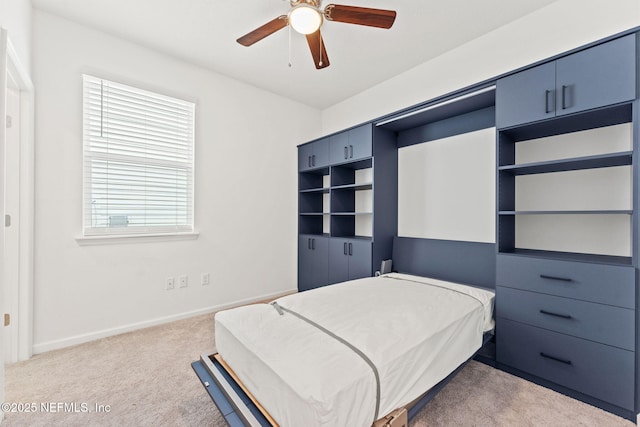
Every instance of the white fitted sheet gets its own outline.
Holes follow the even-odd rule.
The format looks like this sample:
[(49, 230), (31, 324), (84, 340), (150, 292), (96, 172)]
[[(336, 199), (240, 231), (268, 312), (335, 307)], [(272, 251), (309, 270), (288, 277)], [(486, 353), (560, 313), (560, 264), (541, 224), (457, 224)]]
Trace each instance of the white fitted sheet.
[[(393, 273), (382, 277), (360, 279), (287, 296), (276, 300), (279, 305), (302, 315), (354, 345), (374, 363), (379, 373), (381, 389), (379, 417), (411, 402), (447, 376), (481, 347), (483, 332), (493, 328), (493, 291), (420, 277)], [(376, 401), (376, 382), (371, 367), (351, 349), (329, 335), (289, 313), (280, 314), (270, 304), (254, 304), (217, 313), (215, 317), (215, 336), (217, 350), (248, 389), (281, 426), (372, 426)]]

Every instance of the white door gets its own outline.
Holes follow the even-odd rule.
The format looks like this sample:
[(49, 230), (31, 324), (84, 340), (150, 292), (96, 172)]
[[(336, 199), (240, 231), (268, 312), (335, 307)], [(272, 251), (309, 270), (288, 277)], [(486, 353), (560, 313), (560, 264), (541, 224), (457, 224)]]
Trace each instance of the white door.
[[(28, 359), (32, 353), (33, 270), (34, 146), (34, 89), (28, 73), (23, 66), (4, 29), (0, 28), (0, 402), (5, 401), (4, 388), (4, 366), (6, 362)], [(11, 314), (11, 323), (5, 326), (5, 314)], [(4, 416), (0, 410), (0, 422)]]
[[(0, 216), (0, 258), (0, 315), (3, 319), (0, 319), (0, 342), (3, 347), (0, 352), (0, 402), (5, 402), (4, 385), (4, 372), (6, 336), (4, 325), (4, 313), (7, 313), (7, 300), (5, 296), (6, 289), (4, 250), (4, 207), (5, 151), (6, 129), (5, 125), (6, 109), (6, 104), (5, 100), (7, 89), (7, 48), (8, 44), (6, 30), (0, 31)], [(4, 418), (3, 412), (0, 416)]]
[(19, 293), (20, 273), (19, 269), (20, 255), (20, 153), (20, 91), (10, 75), (7, 81), (6, 104), (6, 126), (4, 156), (4, 210), (3, 214), (4, 236), (4, 312), (11, 316), (11, 322), (4, 327), (3, 350), (5, 363), (18, 362), (18, 349)]

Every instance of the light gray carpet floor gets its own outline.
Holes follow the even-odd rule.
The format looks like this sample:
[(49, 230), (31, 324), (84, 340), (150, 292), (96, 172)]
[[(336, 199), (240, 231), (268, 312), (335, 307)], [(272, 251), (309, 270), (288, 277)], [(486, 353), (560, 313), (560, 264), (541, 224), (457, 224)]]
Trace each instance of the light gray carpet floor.
[[(6, 369), (6, 401), (28, 403), (72, 403), (81, 411), (84, 403), (91, 412), (64, 412), (7, 413), (2, 427), (29, 426), (225, 426), (224, 421), (190, 367), (190, 363), (213, 348), (213, 315), (204, 315), (34, 356), (31, 360), (8, 365)], [(631, 422), (472, 360), (414, 419), (411, 427), (446, 426), (635, 426)], [(110, 412), (94, 412), (96, 405), (110, 405)]]

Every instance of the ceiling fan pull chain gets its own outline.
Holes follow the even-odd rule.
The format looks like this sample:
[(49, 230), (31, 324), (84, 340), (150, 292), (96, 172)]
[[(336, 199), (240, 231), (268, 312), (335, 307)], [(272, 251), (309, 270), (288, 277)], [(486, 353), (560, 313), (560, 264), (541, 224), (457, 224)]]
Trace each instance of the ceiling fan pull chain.
[(319, 38), (318, 36), (319, 44), (319, 53), (320, 51), (319, 60), (319, 66), (322, 67), (323, 65), (322, 56), (323, 58), (323, 51), (322, 47), (323, 43), (322, 38), (320, 34), (320, 30), (318, 30), (318, 32)]
[(292, 55), (291, 38), (291, 26), (288, 26), (288, 65), (291, 69), (292, 65), (291, 60)]

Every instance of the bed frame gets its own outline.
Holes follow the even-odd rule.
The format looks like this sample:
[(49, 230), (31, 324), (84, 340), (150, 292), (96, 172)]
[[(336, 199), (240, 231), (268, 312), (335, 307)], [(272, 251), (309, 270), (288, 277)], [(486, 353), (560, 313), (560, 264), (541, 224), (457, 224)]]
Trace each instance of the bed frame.
[[(495, 289), (495, 244), (485, 243), (441, 240), (395, 237), (393, 244), (393, 270), (402, 273), (424, 276), (487, 288)], [(248, 394), (234, 377), (233, 372), (223, 366), (224, 362), (216, 358), (215, 353), (210, 355), (203, 354), (200, 359), (192, 363), (192, 368), (230, 427), (268, 427), (274, 425), (261, 410), (260, 405)], [(408, 407), (408, 417), (410, 421), (466, 364), (468, 360)], [(493, 338), (491, 334), (484, 334), (483, 347)], [(473, 359), (478, 353), (469, 359)]]

